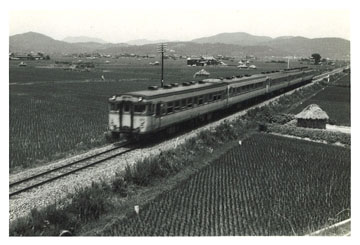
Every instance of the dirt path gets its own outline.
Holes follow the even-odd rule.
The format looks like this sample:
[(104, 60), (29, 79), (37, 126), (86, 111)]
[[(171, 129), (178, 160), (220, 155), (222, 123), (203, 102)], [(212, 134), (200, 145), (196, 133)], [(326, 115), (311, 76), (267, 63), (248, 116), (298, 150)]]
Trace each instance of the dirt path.
[(309, 234), (309, 236), (351, 236), (351, 219), (348, 219), (330, 226), (324, 228)]

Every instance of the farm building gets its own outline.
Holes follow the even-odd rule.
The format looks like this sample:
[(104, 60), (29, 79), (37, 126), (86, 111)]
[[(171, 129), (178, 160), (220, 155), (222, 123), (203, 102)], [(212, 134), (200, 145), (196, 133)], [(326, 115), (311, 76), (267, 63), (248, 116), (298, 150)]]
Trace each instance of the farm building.
[(214, 65), (218, 65), (219, 63), (218, 59), (217, 61), (213, 56), (200, 56), (202, 57), (188, 58), (187, 61), (187, 65), (192, 66), (199, 66)]
[(297, 126), (299, 127), (312, 128), (317, 128), (324, 129), (326, 128), (326, 124), (329, 118), (329, 117), (326, 112), (322, 110), (319, 106), (315, 104), (311, 104), (304, 108), (303, 111), (296, 115), (295, 117), (297, 120)]
[(204, 69), (201, 69), (201, 70), (195, 73), (193, 77), (195, 78), (198, 77), (207, 77), (211, 74)]

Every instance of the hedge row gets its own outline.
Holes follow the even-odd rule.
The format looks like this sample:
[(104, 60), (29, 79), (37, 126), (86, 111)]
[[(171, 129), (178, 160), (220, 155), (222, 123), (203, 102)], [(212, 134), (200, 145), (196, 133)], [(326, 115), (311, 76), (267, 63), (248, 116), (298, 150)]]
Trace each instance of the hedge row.
[(329, 143), (338, 143), (336, 142), (350, 146), (351, 144), (351, 138), (350, 134), (346, 134), (346, 133), (326, 131), (321, 129), (315, 129), (296, 127), (283, 125), (271, 124), (267, 124), (266, 127), (269, 132), (273, 132), (282, 134), (291, 135), (303, 138), (309, 138), (313, 140), (321, 141), (325, 141)]

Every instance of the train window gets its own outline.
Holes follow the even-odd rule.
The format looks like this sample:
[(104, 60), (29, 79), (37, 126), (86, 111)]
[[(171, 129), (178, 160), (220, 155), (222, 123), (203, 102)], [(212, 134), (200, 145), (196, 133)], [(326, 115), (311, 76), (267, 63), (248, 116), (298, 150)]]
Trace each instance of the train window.
[(207, 97), (207, 101), (209, 102), (213, 101), (213, 94), (208, 94)]
[(155, 105), (153, 104), (149, 104), (148, 107), (148, 111), (151, 116), (154, 112), (154, 109)]
[(181, 108), (185, 108), (186, 106), (186, 99), (182, 99), (181, 102)]
[(174, 110), (176, 111), (180, 109), (180, 101), (178, 100), (174, 102)]
[(111, 103), (110, 104), (110, 110), (115, 111), (113, 110), (118, 110), (119, 108), (119, 104)]
[(187, 107), (190, 108), (192, 107), (193, 103), (193, 98), (188, 98), (187, 101)]
[(166, 113), (166, 109), (164, 104), (161, 104), (161, 115), (165, 115)]
[(172, 113), (174, 109), (174, 103), (172, 102), (168, 102), (167, 105), (167, 113)]
[(198, 103), (198, 97), (194, 97), (194, 105), (197, 105)]
[(127, 102), (126, 104), (124, 104), (123, 108), (123, 112), (129, 112), (130, 110), (130, 106)]
[(241, 87), (237, 87), (237, 93), (240, 93), (241, 91)]
[(134, 108), (134, 112), (137, 113), (144, 113), (146, 108), (147, 107), (143, 104), (138, 104), (140, 105), (135, 105)]
[(198, 104), (201, 105), (203, 104), (204, 100), (203, 101), (203, 96), (199, 96), (198, 99)]

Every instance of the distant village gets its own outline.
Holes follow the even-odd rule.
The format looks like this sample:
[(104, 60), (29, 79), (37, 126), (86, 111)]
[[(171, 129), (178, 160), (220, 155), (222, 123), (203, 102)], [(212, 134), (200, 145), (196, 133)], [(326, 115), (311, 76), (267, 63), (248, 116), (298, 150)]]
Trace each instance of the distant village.
[[(164, 54), (164, 59), (169, 59), (176, 60), (181, 59), (186, 60), (186, 66), (193, 66), (236, 66), (240, 69), (256, 69), (258, 68), (252, 63), (259, 58), (252, 55), (245, 55), (243, 58), (219, 55), (215, 56), (203, 55), (205, 56), (183, 55), (176, 54), (175, 50), (168, 50), (168, 53)], [(95, 66), (94, 60), (102, 58), (106, 58), (105, 63), (111, 63), (110, 59), (133, 58), (138, 60), (147, 59), (154, 59), (158, 56), (154, 54), (141, 55), (132, 53), (126, 53), (113, 55), (94, 52), (96, 53), (87, 53), (65, 54), (61, 56), (78, 60), (76, 61), (54, 61), (55, 64), (50, 64), (54, 68), (60, 68), (71, 71), (91, 71)], [(19, 66), (25, 66), (27, 65), (25, 61), (40, 60), (49, 60), (51, 59), (49, 54), (45, 54), (41, 52), (17, 53), (9, 52), (9, 60), (20, 60)], [(301, 64), (308, 65), (317, 63), (313, 57), (281, 57), (277, 58), (271, 57), (261, 59), (268, 63), (286, 63), (290, 60), (298, 60)], [(334, 61), (322, 58), (317, 64), (335, 65)], [(150, 61), (149, 64), (155, 66), (160, 65), (160, 61)], [(235, 60), (240, 60), (234, 64)], [(198, 74), (201, 75), (208, 75), (206, 74)]]
[(10, 52), (9, 55), (9, 60), (50, 60), (50, 56), (45, 54), (41, 52), (36, 52), (24, 53), (20, 53), (22, 54)]

